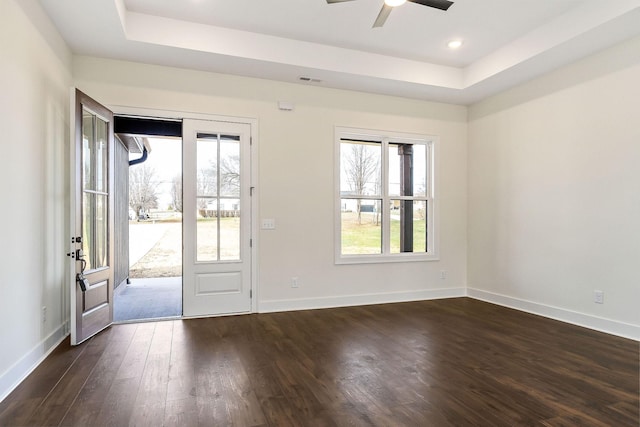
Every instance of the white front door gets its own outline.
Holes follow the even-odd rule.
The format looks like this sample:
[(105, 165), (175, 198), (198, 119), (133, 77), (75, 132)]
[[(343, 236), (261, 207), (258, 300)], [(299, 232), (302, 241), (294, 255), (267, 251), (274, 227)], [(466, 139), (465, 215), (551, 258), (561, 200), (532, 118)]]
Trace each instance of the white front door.
[(183, 124), (183, 223), (184, 231), (183, 296), (183, 315), (188, 317), (251, 312), (251, 209), (250, 151), (251, 125), (245, 124), (202, 120), (184, 119)]

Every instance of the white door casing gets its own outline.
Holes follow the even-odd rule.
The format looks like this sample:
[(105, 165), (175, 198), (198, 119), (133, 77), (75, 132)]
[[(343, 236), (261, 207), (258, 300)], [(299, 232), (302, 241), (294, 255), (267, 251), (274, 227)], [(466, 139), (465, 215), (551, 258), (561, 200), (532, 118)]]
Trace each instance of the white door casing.
[(183, 316), (188, 317), (247, 313), (251, 312), (252, 289), (251, 210), (251, 124), (206, 120), (184, 119), (183, 127)]

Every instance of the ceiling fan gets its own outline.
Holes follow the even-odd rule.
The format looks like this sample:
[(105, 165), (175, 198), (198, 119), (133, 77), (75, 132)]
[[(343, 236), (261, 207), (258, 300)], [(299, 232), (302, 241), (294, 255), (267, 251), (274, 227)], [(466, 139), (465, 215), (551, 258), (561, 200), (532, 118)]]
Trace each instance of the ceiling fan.
[[(444, 0), (385, 0), (381, 10), (373, 25), (374, 28), (383, 26), (394, 7), (400, 6), (407, 1), (418, 4), (446, 11), (453, 3), (452, 1)], [(328, 4), (344, 2), (353, 0), (326, 0)]]

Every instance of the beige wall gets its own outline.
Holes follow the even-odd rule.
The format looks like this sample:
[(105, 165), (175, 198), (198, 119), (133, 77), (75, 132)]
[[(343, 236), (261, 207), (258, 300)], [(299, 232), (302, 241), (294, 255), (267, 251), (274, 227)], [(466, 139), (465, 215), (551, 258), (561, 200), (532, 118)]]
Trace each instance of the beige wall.
[[(64, 279), (65, 249), (64, 243), (67, 227), (67, 187), (66, 183), (69, 87), (71, 83), (71, 54), (36, 2), (29, 0), (2, 0), (0, 4), (0, 79), (0, 124), (3, 165), (0, 169), (0, 186), (2, 205), (0, 212), (0, 343), (0, 399), (66, 333), (64, 323), (68, 318)], [(46, 322), (41, 321), (42, 306), (47, 306)]]
[[(74, 77), (79, 88), (117, 111), (120, 106), (138, 107), (254, 118), (258, 120), (259, 136), (258, 218), (275, 218), (278, 229), (271, 231), (258, 230), (259, 250), (258, 256), (259, 276), (258, 285), (259, 307), (261, 311), (305, 307), (316, 307), (421, 298), (443, 295), (463, 295), (466, 282), (466, 108), (462, 107), (322, 88), (86, 57), (77, 57), (74, 61)], [(440, 214), (440, 261), (374, 265), (334, 265), (334, 182), (334, 126), (358, 127), (435, 135), (440, 137), (439, 174)], [(293, 101), (296, 110), (288, 113), (277, 109), (277, 100)], [(289, 282), (294, 276), (299, 278), (300, 288), (292, 289)], [(447, 280), (439, 279), (439, 270), (448, 270)]]
[[(640, 56), (639, 37), (470, 107), (469, 115), (469, 268), (468, 287), (472, 295), (638, 338), (640, 328)], [(604, 290), (604, 304), (594, 304), (594, 290)]]

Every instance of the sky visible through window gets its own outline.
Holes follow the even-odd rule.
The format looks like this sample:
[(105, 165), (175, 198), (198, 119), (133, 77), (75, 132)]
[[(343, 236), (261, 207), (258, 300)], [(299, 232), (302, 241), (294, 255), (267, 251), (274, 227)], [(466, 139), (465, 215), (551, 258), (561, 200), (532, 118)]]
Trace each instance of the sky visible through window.
[[(151, 151), (147, 159), (143, 164), (153, 168), (155, 173), (155, 179), (158, 183), (157, 191), (158, 199), (158, 207), (163, 210), (172, 204), (171, 190), (174, 177), (182, 175), (182, 142), (180, 138), (148, 138), (151, 147)], [(130, 153), (129, 160), (140, 158), (141, 153)]]

